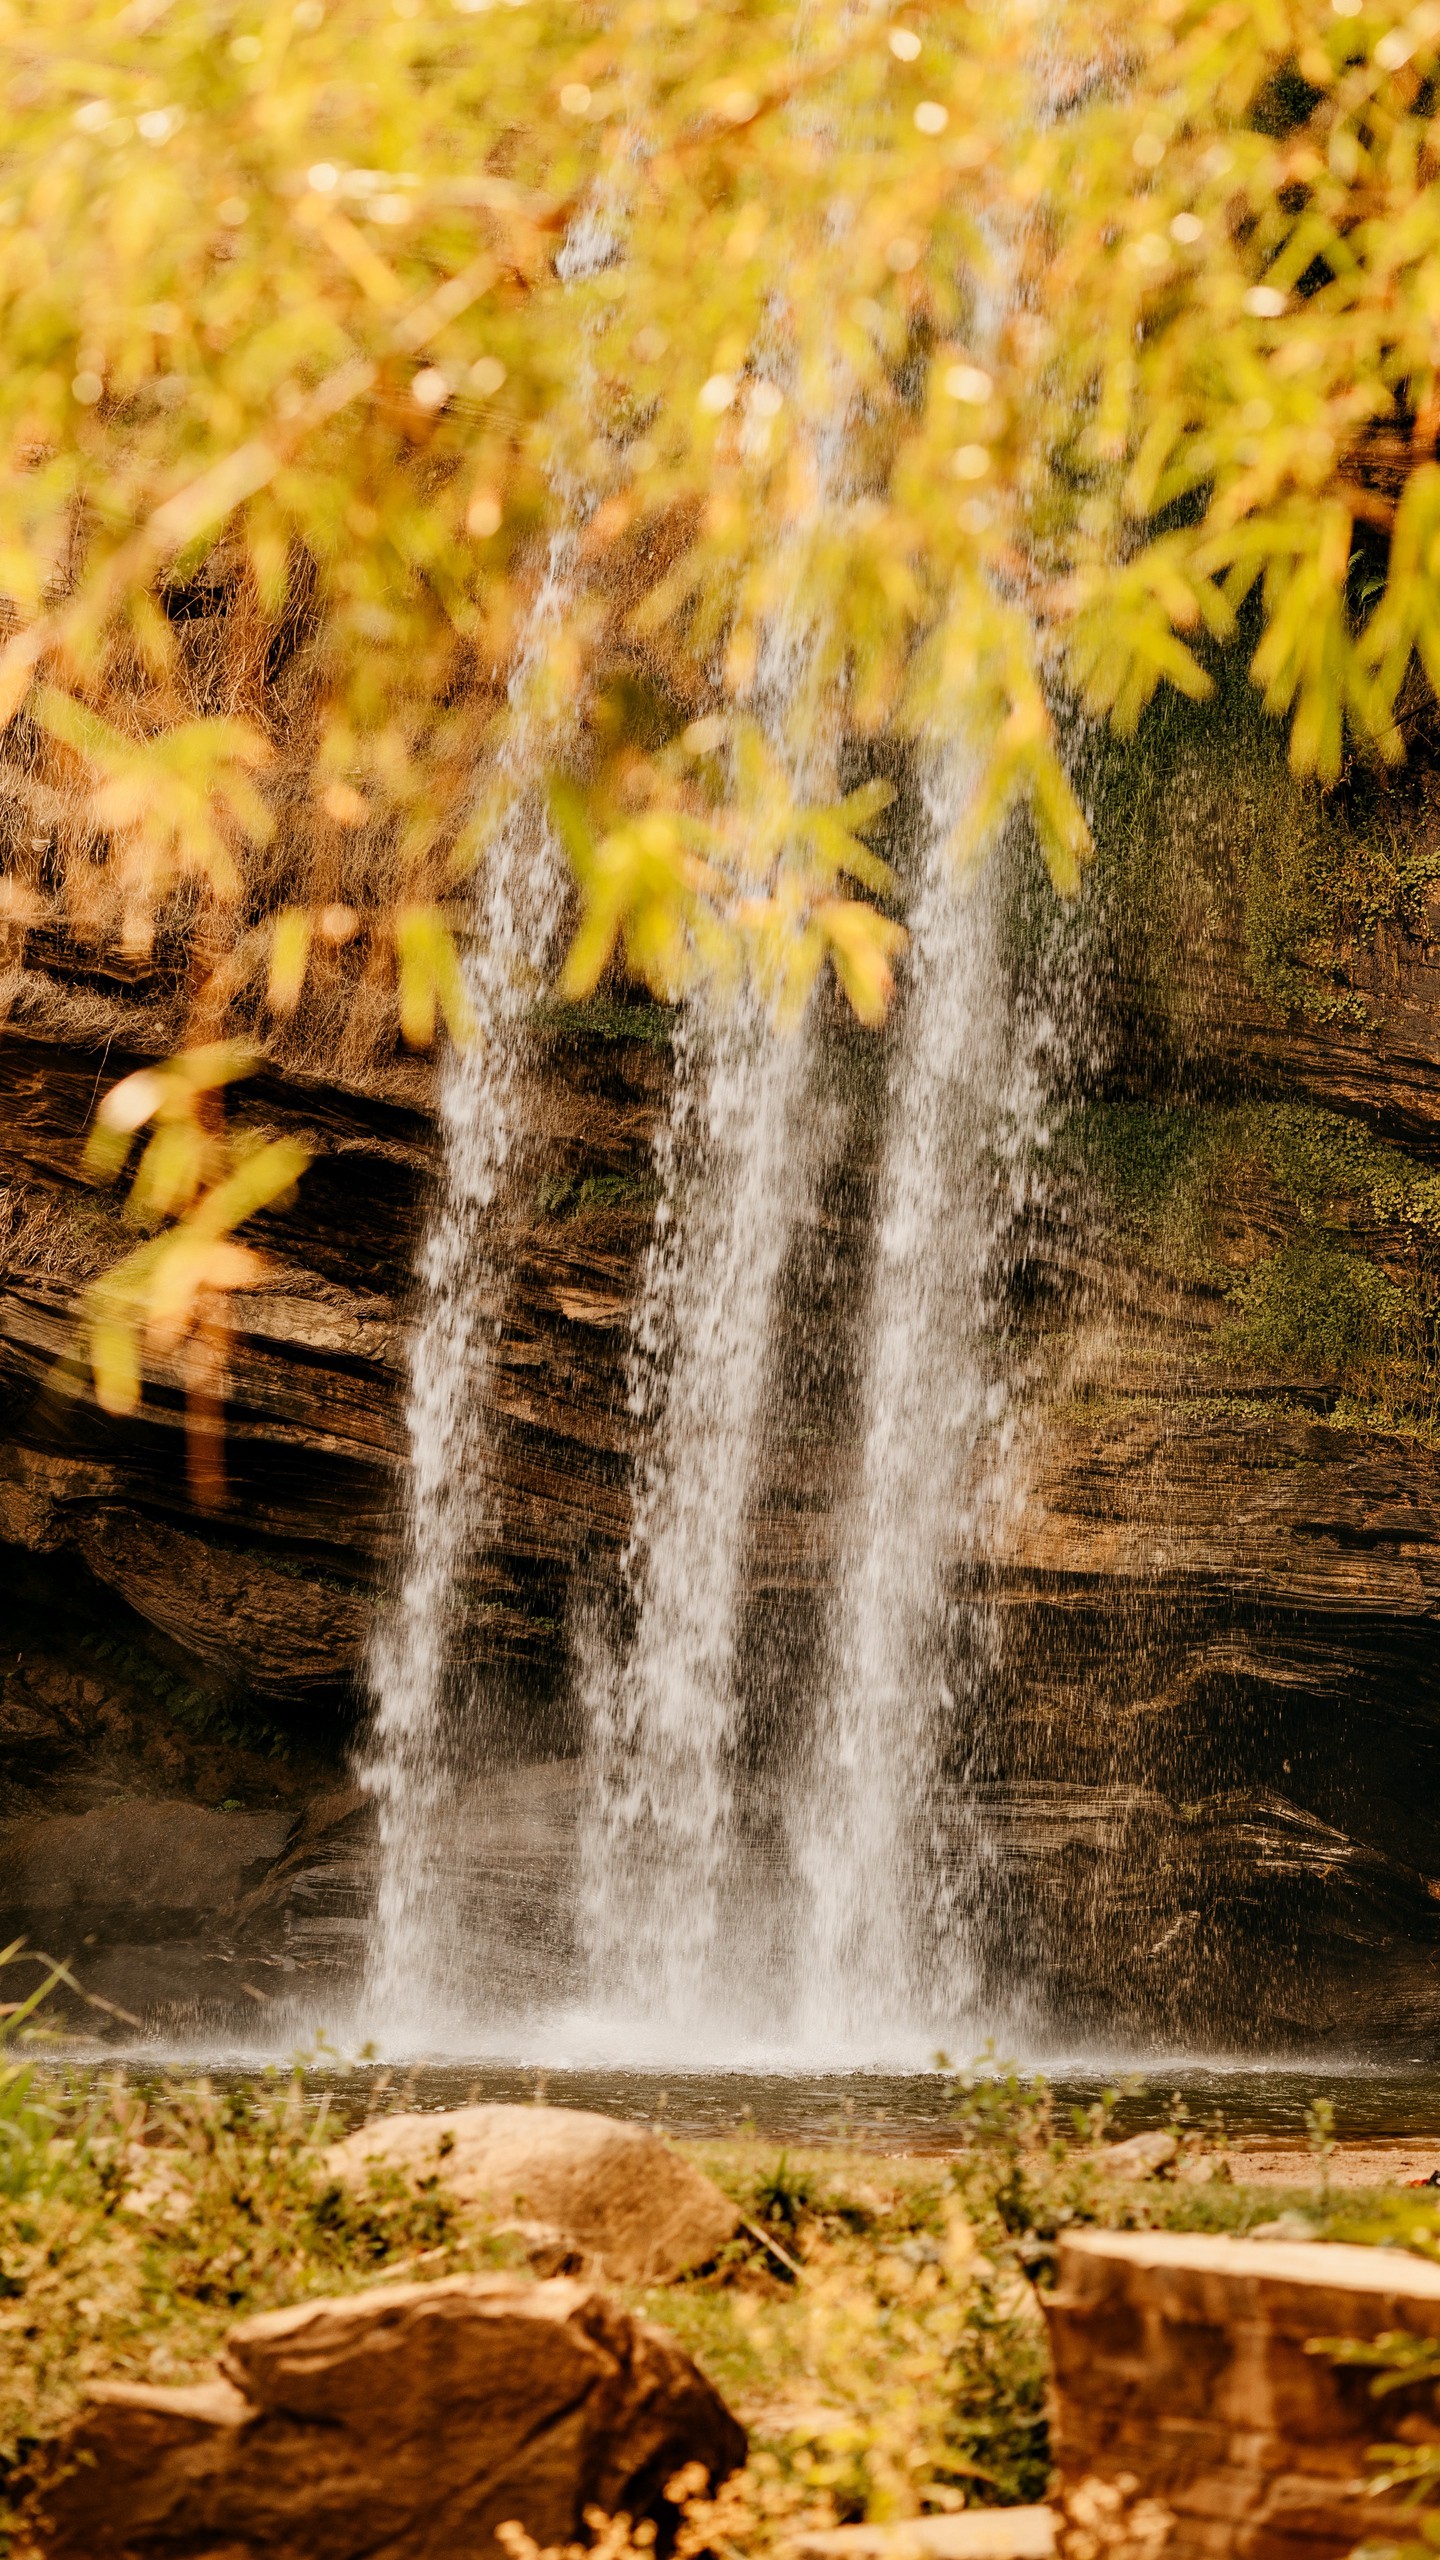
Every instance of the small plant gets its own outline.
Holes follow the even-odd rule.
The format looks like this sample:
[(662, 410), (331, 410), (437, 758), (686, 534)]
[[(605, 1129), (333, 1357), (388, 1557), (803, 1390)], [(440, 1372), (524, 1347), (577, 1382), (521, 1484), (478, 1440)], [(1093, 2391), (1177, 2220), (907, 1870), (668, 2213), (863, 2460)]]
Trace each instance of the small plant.
[[(33, 2046), (49, 1994), (69, 1975), (58, 1965), (44, 1968), (33, 1989), (0, 2008), (0, 2546), (33, 2449), (63, 2424), (99, 2377), (181, 2384), (205, 2373), (228, 2326), (247, 2313), (370, 2282), (380, 2269), (442, 2273), (496, 2264), (508, 2247), (463, 2217), (434, 2180), (414, 2191), (396, 2172), (374, 2173), (363, 2190), (343, 2189), (328, 2175), (323, 2155), (334, 2131), (327, 2100), (308, 2097), (300, 2073), (270, 2073), (239, 2087), (219, 2090), (204, 2079), (142, 2092), (119, 2077), (50, 2072)], [(19, 1944), (0, 1952), (0, 1966), (17, 1963)]]
[(816, 2182), (809, 2171), (792, 2167), (788, 2153), (782, 2152), (771, 2171), (758, 2180), (753, 2192), (755, 2218), (766, 2224), (797, 2235), (816, 2207)]
[[(1043, 2078), (1022, 2076), (1014, 2065), (994, 2066), (989, 2048), (972, 2067), (957, 2076), (954, 2086), (954, 2108), (957, 2125), (979, 2153), (999, 2168), (993, 2182), (992, 2205), (1006, 2231), (1016, 2235), (1032, 2228), (1035, 2218), (1034, 2182), (1064, 2158), (1066, 2146), (1055, 2134), (1051, 2093)], [(942, 2068), (949, 2068), (944, 2055), (937, 2057)]]
[[(1399, 2491), (1403, 2504), (1417, 2510), (1414, 2535), (1368, 2537), (1351, 2556), (1351, 2560), (1432, 2560), (1440, 2545), (1440, 2443), (1424, 2441), (1417, 2444), (1378, 2443), (1368, 2449), (1366, 2458), (1373, 2471), (1368, 2493), (1374, 2497)], [(1421, 2385), (1440, 2385), (1440, 2340), (1419, 2337), (1403, 2332), (1385, 2332), (1374, 2340), (1317, 2338), (1307, 2342), (1307, 2352), (1328, 2356), (1335, 2364), (1372, 2369), (1371, 2395), (1377, 2399)]]
[(1422, 1348), (1418, 1310), (1410, 1293), (1367, 1257), (1303, 1234), (1258, 1264), (1235, 1288), (1235, 1348), (1274, 1367), (1344, 1370), (1355, 1364), (1383, 1362)]
[(1320, 2174), (1322, 2204), (1328, 2206), (1330, 2198), (1330, 2165), (1336, 2146), (1334, 2106), (1330, 2100), (1321, 2096), (1313, 2100), (1307, 2108), (1305, 2119), (1308, 2144)]

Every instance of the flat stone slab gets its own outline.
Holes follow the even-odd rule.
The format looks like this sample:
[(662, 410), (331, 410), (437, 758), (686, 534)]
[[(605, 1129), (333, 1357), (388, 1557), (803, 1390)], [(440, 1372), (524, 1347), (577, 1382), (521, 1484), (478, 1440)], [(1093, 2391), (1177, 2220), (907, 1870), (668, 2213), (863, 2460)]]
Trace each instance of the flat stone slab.
[[(1440, 2171), (1440, 2139), (1416, 2137), (1381, 2141), (1341, 2141), (1328, 2162), (1329, 2186), (1346, 2189), (1421, 2184)], [(1298, 2190), (1317, 2188), (1320, 2176), (1313, 2153), (1301, 2142), (1288, 2143), (1247, 2140), (1229, 2144), (1229, 2165), (1236, 2184), (1285, 2185)]]
[(1054, 2453), (1066, 2491), (1090, 2475), (1112, 2481), (1127, 2473), (1177, 2518), (1165, 2560), (1343, 2560), (1363, 2538), (1406, 2531), (1399, 2503), (1364, 2496), (1367, 2450), (1413, 2413), (1435, 2421), (1431, 2385), (1372, 2397), (1370, 2373), (1310, 2351), (1312, 2341), (1347, 2337), (1370, 2340), (1395, 2329), (1440, 2338), (1440, 2266), (1399, 2251), (1316, 2242), (1250, 2241), (1209, 2235), (1086, 2231), (1061, 2240), (1058, 2291), (1045, 2303), (1054, 2367)]
[[(0, 1898), (61, 1932), (102, 1927), (111, 1935), (122, 1918), (140, 1940), (162, 1940), (192, 1918), (226, 1910), (280, 1856), (295, 1820), (293, 1810), (226, 1812), (180, 1799), (123, 1799), (76, 1814), (22, 1816), (0, 1824)], [(71, 1952), (68, 1940), (54, 1951)]]

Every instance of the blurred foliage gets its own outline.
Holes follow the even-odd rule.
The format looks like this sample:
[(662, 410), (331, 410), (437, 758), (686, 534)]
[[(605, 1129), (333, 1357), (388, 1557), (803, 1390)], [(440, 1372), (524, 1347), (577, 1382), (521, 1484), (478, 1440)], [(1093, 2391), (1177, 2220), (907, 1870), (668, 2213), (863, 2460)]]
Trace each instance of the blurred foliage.
[[(1400, 2493), (1400, 2503), (1415, 2509), (1412, 2532), (1368, 2536), (1358, 2547), (1351, 2560), (1431, 2560), (1440, 2546), (1440, 2514), (1435, 2505), (1440, 2492), (1440, 2447), (1434, 2440), (1434, 2411), (1438, 2404), (1434, 2388), (1425, 2391), (1429, 2412), (1413, 2403), (1401, 2421), (1403, 2432), (1421, 2441), (1378, 2443), (1366, 2455), (1373, 2473), (1367, 2489), (1371, 2495)], [(1339, 2365), (1368, 2369), (1375, 2375), (1369, 2389), (1377, 2401), (1402, 2390), (1409, 2394), (1440, 2382), (1440, 2341), (1393, 2330), (1373, 2339), (1319, 2338), (1307, 2342), (1309, 2352), (1326, 2355)]]
[(324, 2169), (324, 2145), (336, 2135), (327, 2101), (307, 2098), (298, 2076), (275, 2073), (228, 2090), (200, 2081), (138, 2090), (115, 2076), (58, 2073), (23, 2038), (55, 1977), (42, 1976), (26, 1996), (0, 2011), (0, 2544), (31, 2452), (70, 2415), (99, 2376), (171, 2383), (202, 2374), (232, 2322), (252, 2311), (362, 2284), (382, 2270), (447, 2273), (512, 2261), (510, 2244), (467, 2224), (434, 2181), (414, 2191), (394, 2173), (374, 2174), (362, 2193), (339, 2187)]
[[(7, 826), (0, 910), (8, 937), (52, 927), (174, 963), (197, 1044), (268, 1024), (387, 1021), (413, 1044), (468, 1021), (455, 933), (516, 774), (506, 743), (543, 738), (576, 894), (565, 994), (593, 988), (617, 959), (661, 996), (747, 972), (787, 1011), (830, 969), (863, 1019), (880, 1017), (902, 935), (869, 834), (884, 793), (873, 766), (964, 740), (970, 786), (955, 821), (957, 860), (1026, 810), (1058, 885), (1073, 886), (1088, 837), (1051, 708), (1065, 694), (1128, 735), (1160, 688), (1198, 699), (1239, 646), (1298, 772), (1334, 778), (1350, 741), (1391, 760), (1440, 675), (1440, 396), (1434, 357), (1436, 43), (1429, 7), (1380, 0), (1067, 0), (1064, 10), (726, 0), (14, 0), (0, 11), (0, 610)], [(214, 1336), (217, 1304), (254, 1275), (231, 1241), (238, 1166), (188, 1192), (176, 1169), (203, 1150), (170, 1127), (161, 1237), (89, 1319), (102, 1394), (132, 1403), (145, 1334)]]
[(186, 1402), (188, 1466), (194, 1498), (211, 1508), (225, 1496), (221, 1405), (230, 1299), (235, 1291), (259, 1285), (271, 1274), (269, 1262), (233, 1234), (255, 1212), (287, 1200), (310, 1158), (300, 1142), (216, 1126), (215, 1098), (232, 1079), (247, 1072), (252, 1060), (238, 1044), (221, 1042), (189, 1049), (161, 1067), (138, 1070), (110, 1088), (96, 1115), (86, 1152), (87, 1167), (99, 1180), (113, 1180), (125, 1165), (136, 1132), (153, 1122), (125, 1203), (131, 1224), (163, 1230), (92, 1281), (80, 1298), (80, 1337), (89, 1354), (98, 1403), (110, 1413), (128, 1413), (139, 1400), (142, 1353), (177, 1359)]

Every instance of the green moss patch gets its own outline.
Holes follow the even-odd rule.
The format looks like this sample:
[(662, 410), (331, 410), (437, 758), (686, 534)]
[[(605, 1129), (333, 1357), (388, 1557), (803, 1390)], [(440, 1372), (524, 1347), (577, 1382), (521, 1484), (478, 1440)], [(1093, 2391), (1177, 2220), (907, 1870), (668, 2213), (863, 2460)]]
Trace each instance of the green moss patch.
[(1216, 1307), (1208, 1354), (1229, 1365), (1268, 1372), (1280, 1386), (1320, 1388), (1323, 1402), (1363, 1427), (1431, 1433), (1440, 1409), (1440, 1174), (1337, 1112), (1287, 1101), (1185, 1106), (1133, 1103), (1101, 1107), (1080, 1116), (1073, 1138), (1092, 1194), (1131, 1254), (1164, 1277), (1207, 1293)]

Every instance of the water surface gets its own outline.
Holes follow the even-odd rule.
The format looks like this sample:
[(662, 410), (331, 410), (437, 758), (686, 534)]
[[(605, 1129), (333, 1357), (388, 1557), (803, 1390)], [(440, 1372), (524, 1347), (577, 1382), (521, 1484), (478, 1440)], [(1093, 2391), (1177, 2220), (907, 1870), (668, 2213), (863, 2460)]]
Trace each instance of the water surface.
[[(376, 2104), (435, 2110), (482, 2102), (546, 2102), (651, 2122), (680, 2138), (706, 2140), (749, 2131), (782, 2144), (854, 2144), (883, 2151), (944, 2153), (962, 2138), (955, 2081), (941, 2072), (693, 2071), (538, 2067), (479, 2061), (406, 2066), (304, 2064), (306, 2085), (327, 2095), (344, 2121), (359, 2121)], [(1331, 2101), (1340, 2140), (1435, 2139), (1440, 2154), (1440, 2064), (1419, 2058), (1411, 2064), (1354, 2065), (1164, 2060), (1146, 2071), (1135, 2065), (1061, 2064), (1047, 2075), (1063, 2130), (1069, 2108), (1089, 2108), (1107, 2091), (1116, 2092), (1115, 2131), (1122, 2134), (1169, 2123), (1179, 2107), (1191, 2121), (1232, 2135), (1304, 2141), (1307, 2109), (1318, 2096)], [(256, 2079), (267, 2065), (234, 2053), (165, 2058), (133, 2050), (118, 2058), (127, 2073), (143, 2081), (169, 2070), (188, 2077), (203, 2069), (226, 2085)]]

